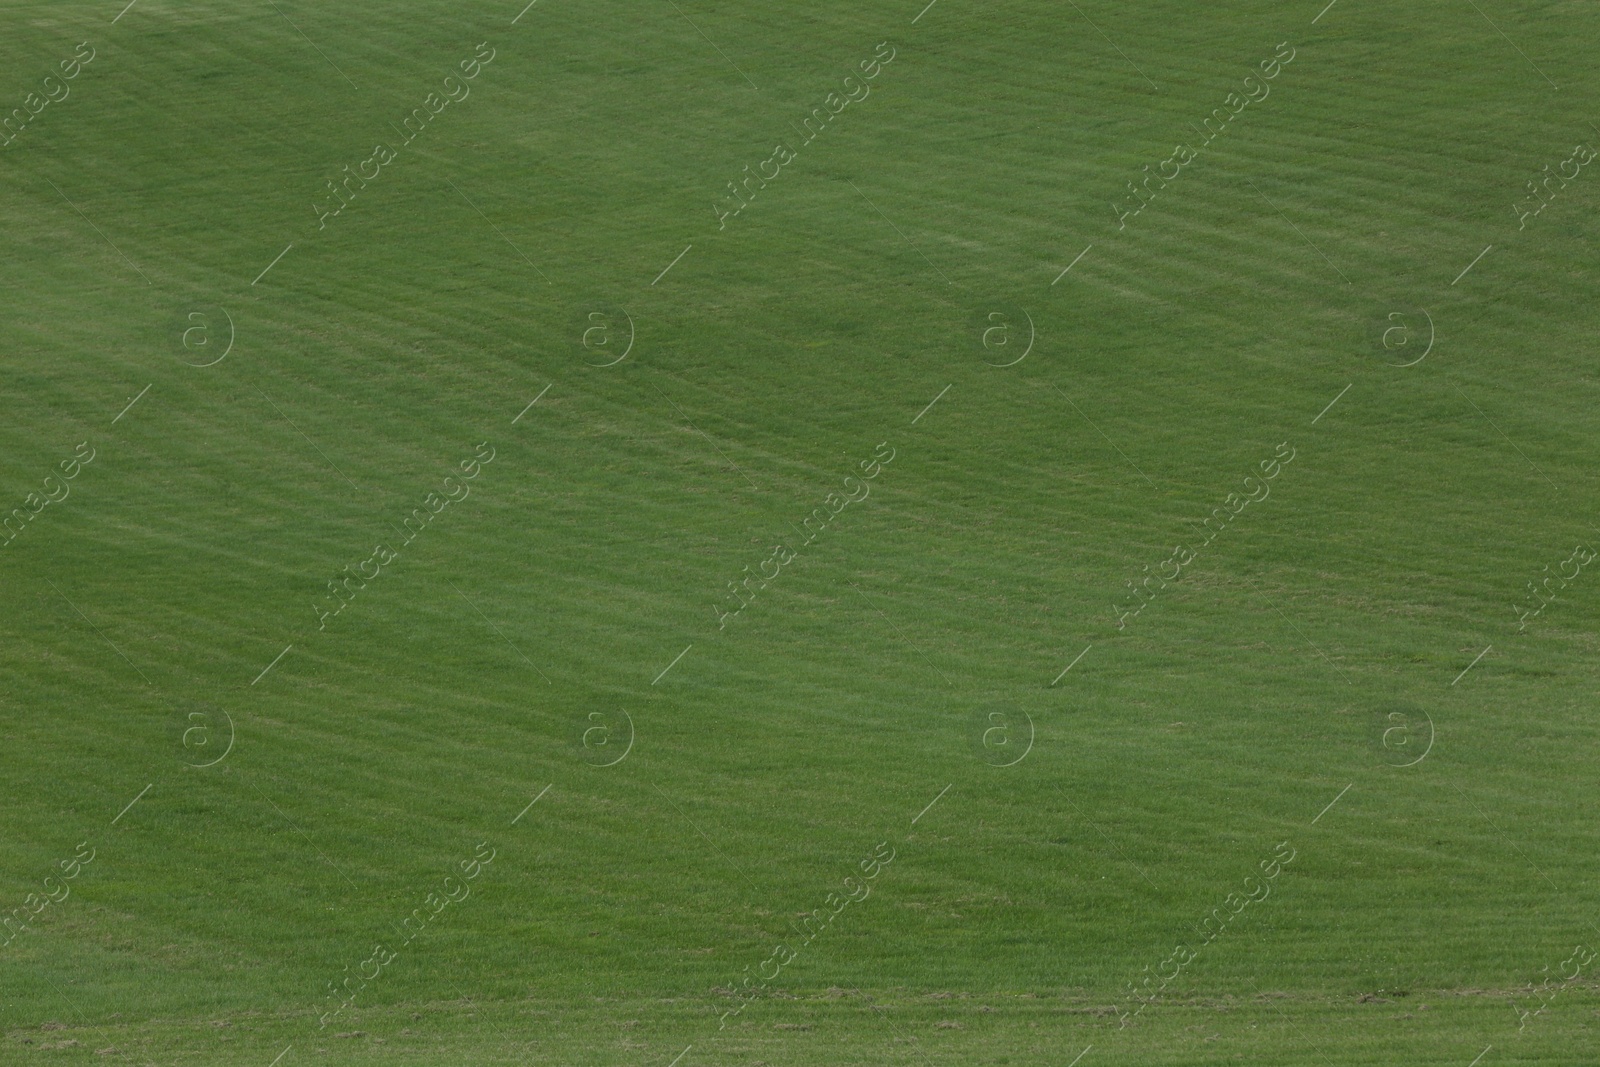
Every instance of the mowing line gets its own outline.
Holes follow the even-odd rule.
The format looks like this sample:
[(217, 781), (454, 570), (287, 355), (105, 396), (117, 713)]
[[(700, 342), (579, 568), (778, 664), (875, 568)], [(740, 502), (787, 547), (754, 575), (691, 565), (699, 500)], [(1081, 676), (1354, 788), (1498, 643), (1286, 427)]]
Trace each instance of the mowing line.
[(255, 684), (282, 659), (293, 646), (291, 642), (256, 678), (252, 681), (251, 686)]
[(1492, 648), (1492, 643), (1482, 651), (1478, 655), (1450, 684), (1453, 686)]
[(953, 383), (947, 385), (923, 410), (920, 414), (913, 419), (911, 424), (913, 425), (931, 409), (946, 392), (952, 387)]
[(1456, 278), (1451, 284), (1453, 287), (1469, 271), (1471, 270), (1474, 265), (1486, 255), (1488, 251), (1492, 249), (1493, 245), (1491, 244), (1484, 249)]
[(953, 787), (953, 782), (944, 788), (918, 815), (911, 820), (911, 825), (913, 825), (924, 815)]
[(653, 686), (680, 660), (692, 647), (692, 642), (665, 668), (656, 677), (651, 684)]
[(512, 820), (511, 825), (515, 825), (538, 800), (553, 786), (553, 783), (548, 785)]
[(251, 284), (254, 285), (260, 281), (263, 276), (275, 266), (277, 262), (281, 260), (293, 246), (292, 241), (268, 266), (261, 273)]
[(1350, 383), (1322, 410), (1317, 417), (1312, 420), (1311, 425), (1315, 425), (1317, 421), (1331, 409), (1338, 401), (1354, 384)]
[(1353, 786), (1353, 782), (1342, 789), (1338, 795), (1323, 810), (1317, 817), (1313, 819), (1311, 825), (1313, 825), (1334, 806), (1343, 795)]
[(146, 386), (112, 421), (112, 426), (124, 416), (151, 387), (152, 383)]
[(1093, 246), (1091, 243), (1053, 280), (1051, 284), (1052, 286), (1068, 273), (1077, 262), (1082, 259)]
[(152, 782), (137, 796), (110, 822), (113, 826), (129, 810), (154, 786)]
[(651, 286), (655, 285), (680, 259), (693, 247), (690, 243), (681, 254), (677, 257), (651, 282)]
[(1083, 658), (1092, 646), (1091, 642), (1078, 656), (1052, 681), (1051, 686), (1054, 686), (1077, 662)]

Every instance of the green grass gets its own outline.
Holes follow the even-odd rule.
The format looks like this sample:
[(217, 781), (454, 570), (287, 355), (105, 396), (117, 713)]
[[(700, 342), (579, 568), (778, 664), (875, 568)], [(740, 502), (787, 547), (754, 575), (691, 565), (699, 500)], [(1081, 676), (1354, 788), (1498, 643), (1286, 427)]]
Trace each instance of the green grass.
[[(1593, 460), (1597, 176), (1588, 167), (1521, 231), (1510, 205), (1596, 131), (1593, 5), (1423, 1), (1306, 3), (905, 5), (539, 4), (347, 4), (139, 3), (0, 4), (0, 106), (15, 107), (84, 39), (95, 59), (1, 154), (1, 508), (17, 507), (84, 440), (96, 457), (0, 554), (8, 610), (0, 621), (0, 912), (23, 904), (84, 840), (96, 858), (0, 955), (3, 1062), (208, 1063), (632, 1064), (882, 1063), (1121, 1063), (1459, 1064), (1588, 1063), (1600, 998), (1587, 967), (1519, 1030), (1514, 1006), (1599, 933), (1593, 841), (1598, 575), (1582, 574), (1521, 634), (1512, 604), (1600, 531)], [(483, 41), (496, 58), (321, 232), (310, 206)], [(1125, 230), (1111, 208), (1284, 40), (1296, 58)], [(896, 58), (721, 232), (712, 206), (885, 40)], [(496, 859), (325, 1029), (328, 986), (356, 969), (484, 841)], [(1136, 1018), (1130, 992), (1286, 839), (1296, 860)], [(735, 1018), (733, 990), (885, 840), (896, 858)], [(409, 546), (396, 528), (483, 441), (496, 457)], [(896, 457), (808, 547), (795, 530), (884, 441)], [(1195, 531), (1286, 440), (1296, 458), (1209, 546)], [(312, 605), (382, 542), (400, 556), (320, 632)], [(723, 630), (712, 607), (780, 542), (799, 555)], [(1181, 543), (1198, 551), (1184, 574), (1120, 631), (1115, 607)], [(1428, 358), (1404, 369), (1375, 342), (1394, 310), (1436, 325)], [(1022, 309), (1037, 341), (1015, 367), (980, 342), (989, 309)], [(634, 348), (614, 367), (579, 341), (593, 310), (632, 318)], [(1432, 722), (1433, 746), (1417, 764), (1381, 740), (1395, 710)], [(1035, 741), (1023, 760), (974, 744), (996, 710)], [(199, 312), (216, 347), (184, 349)]]

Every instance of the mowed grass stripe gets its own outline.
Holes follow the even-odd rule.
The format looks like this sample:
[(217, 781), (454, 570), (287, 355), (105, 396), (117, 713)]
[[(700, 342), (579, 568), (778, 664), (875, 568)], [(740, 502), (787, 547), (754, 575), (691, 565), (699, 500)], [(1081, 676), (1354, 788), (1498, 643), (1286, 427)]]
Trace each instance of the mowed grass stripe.
[[(1125, 1034), (1152, 1063), (1267, 1055), (1361, 1061), (1381, 1039), (1472, 1056), (1510, 1029), (1503, 1000), (1416, 991), (1521, 988), (1583, 930), (1581, 804), (1586, 593), (1575, 587), (1530, 640), (1501, 639), (1515, 591), (1556, 553), (1591, 494), (1582, 463), (1583, 231), (1574, 187), (1513, 246), (1477, 230), (1515, 225), (1501, 199), (1539, 165), (1538, 80), (1513, 56), (1440, 80), (1427, 56), (1487, 57), (1503, 40), (1431, 7), (1403, 19), (1421, 61), (1398, 69), (1392, 16), (1339, 5), (1300, 46), (1301, 13), (1259, 3), (1210, 12), (1083, 10), (1164, 89), (1156, 93), (1076, 11), (963, 9), (776, 14), (684, 8), (764, 89), (756, 94), (676, 11), (531, 9), (476, 88), (324, 234), (247, 284), (311, 220), (306, 197), (449, 59), (514, 14), (287, 12), (373, 97), (344, 113), (345, 84), (276, 13), (240, 27), (254, 75), (196, 84), (233, 46), (193, 54), (146, 0), (117, 26), (145, 27), (118, 93), (73, 133), (95, 170), (89, 215), (108, 209), (158, 266), (159, 295), (109, 283), (116, 258), (80, 232), (56, 259), (41, 228), (18, 278), (34, 294), (10, 404), (18, 488), (67, 422), (156, 383), (64, 505), (41, 516), (17, 559), (88, 589), (83, 608), (161, 684), (138, 694), (116, 654), (52, 599), (13, 623), (14, 717), (70, 708), (59, 735), (28, 717), (3, 774), (23, 796), (13, 830), (46, 870), (66, 827), (97, 825), (181, 753), (179, 699), (209, 695), (242, 722), (242, 745), (214, 775), (176, 767), (107, 840), (104, 881), (85, 880), (7, 983), (19, 1028), (65, 1013), (44, 972), (101, 1018), (132, 1010), (169, 1020), (137, 1040), (253, 1064), (319, 1047), (352, 1063), (407, 1047), (491, 1061), (524, 1044), (584, 1062), (696, 1050), (806, 1063), (826, 1036), (842, 1059), (899, 1055), (881, 1014), (768, 997), (728, 1035), (706, 1036), (732, 985), (881, 838), (900, 834), (897, 864), (778, 984), (803, 996), (860, 985), (932, 1054), (974, 1059), (985, 1040), (1072, 1057), (1119, 1040), (1106, 1009), (1285, 835), (1302, 851), (1277, 889)], [(321, 997), (471, 844), (504, 829), (506, 844), (480, 891), (415, 945), (345, 1025), (386, 1038), (318, 1041)], [(1253, 61), (1257, 35), (1302, 47), (1268, 99), (1120, 235), (1106, 201), (1170, 133), (1205, 114)], [(497, 461), (342, 617), (249, 685), (311, 614), (306, 601), (487, 436)], [(902, 48), (873, 90), (723, 234), (708, 199), (874, 42)], [(1122, 634), (1111, 603), (1286, 436), (1302, 451), (1273, 492)], [(900, 451), (886, 475), (724, 632), (710, 602), (885, 437)], [(205, 296), (246, 313), (240, 348), (211, 374), (172, 363), (173, 305)], [(1441, 311), (1442, 345), (1418, 368), (1382, 367), (1366, 331), (1394, 300)], [(1030, 308), (1041, 345), (1019, 368), (988, 368), (970, 334), (975, 305), (997, 298)], [(1040, 736), (1017, 768), (987, 768), (968, 747), (974, 715), (996, 702), (1033, 715)], [(1439, 748), (1416, 769), (1385, 768), (1372, 721), (1397, 698), (1434, 714)], [(612, 371), (583, 366), (570, 324), (601, 301), (636, 315), (640, 347)], [(635, 716), (637, 749), (613, 769), (582, 764), (587, 712), (620, 707)], [(1580, 990), (1568, 990), (1533, 1041), (1576, 1041)], [(1573, 497), (1555, 496), (1455, 388), (1468, 395)], [(1543, 65), (1544, 31), (1494, 7), (1489, 13)], [(1249, 190), (1248, 178), (1357, 283), (1352, 288)], [(547, 273), (547, 286), (446, 183), (448, 176)], [(1554, 887), (1474, 813), (1453, 784), (1504, 822)], [(1362, 993), (1403, 988), (1437, 1003), (1410, 1018)], [(507, 1030), (493, 1033), (443, 1005), (464, 992)], [(1460, 134), (1500, 94), (1487, 151)], [(364, 489), (352, 491), (258, 388)], [(1441, 884), (1452, 889), (1445, 927), (1424, 917)], [(1498, 247), (1452, 290), (1447, 283), (1491, 239)], [(914, 830), (906, 821), (948, 782), (953, 789)], [(1048, 281), (1091, 240), (1097, 247), (1055, 288)], [(1496, 648), (1454, 688), (1448, 681), (1491, 640)], [(687, 812), (746, 873), (751, 887), (683, 816)], [(508, 820), (549, 782), (553, 790), (513, 829)], [(174, 121), (140, 128), (158, 96)], [(1251, 997), (1292, 990), (1279, 1013)], [(494, 627), (552, 676), (546, 685)], [(302, 825), (310, 845), (243, 778)], [(42, 647), (71, 671), (29, 662)]]

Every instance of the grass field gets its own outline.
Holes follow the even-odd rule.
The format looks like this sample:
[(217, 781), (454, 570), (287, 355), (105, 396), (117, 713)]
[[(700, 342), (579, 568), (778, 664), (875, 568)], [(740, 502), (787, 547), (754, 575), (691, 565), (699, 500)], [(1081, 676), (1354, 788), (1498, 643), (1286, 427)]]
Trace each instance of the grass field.
[(184, 1064), (914, 1065), (1593, 1064), (1600, 1039), (1597, 660), (1596, 326), (1600, 4), (1486, 0), (845, 4), (398, 0), (389, 4), (0, 2), (3, 373), (0, 377), (0, 724), (0, 1062)]

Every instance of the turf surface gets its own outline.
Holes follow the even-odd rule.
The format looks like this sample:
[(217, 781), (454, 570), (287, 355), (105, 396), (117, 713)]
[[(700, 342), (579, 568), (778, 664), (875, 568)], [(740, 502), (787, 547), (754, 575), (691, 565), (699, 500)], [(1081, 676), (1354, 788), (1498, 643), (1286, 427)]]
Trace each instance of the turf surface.
[(0, 3), (4, 135), (0, 508), (3, 905), (0, 1018), (5, 1063), (871, 1064), (1592, 1063), (1596, 1040), (1596, 594), (1595, 299), (1596, 6), (1501, 0), (932, 4), (354, 4)]

